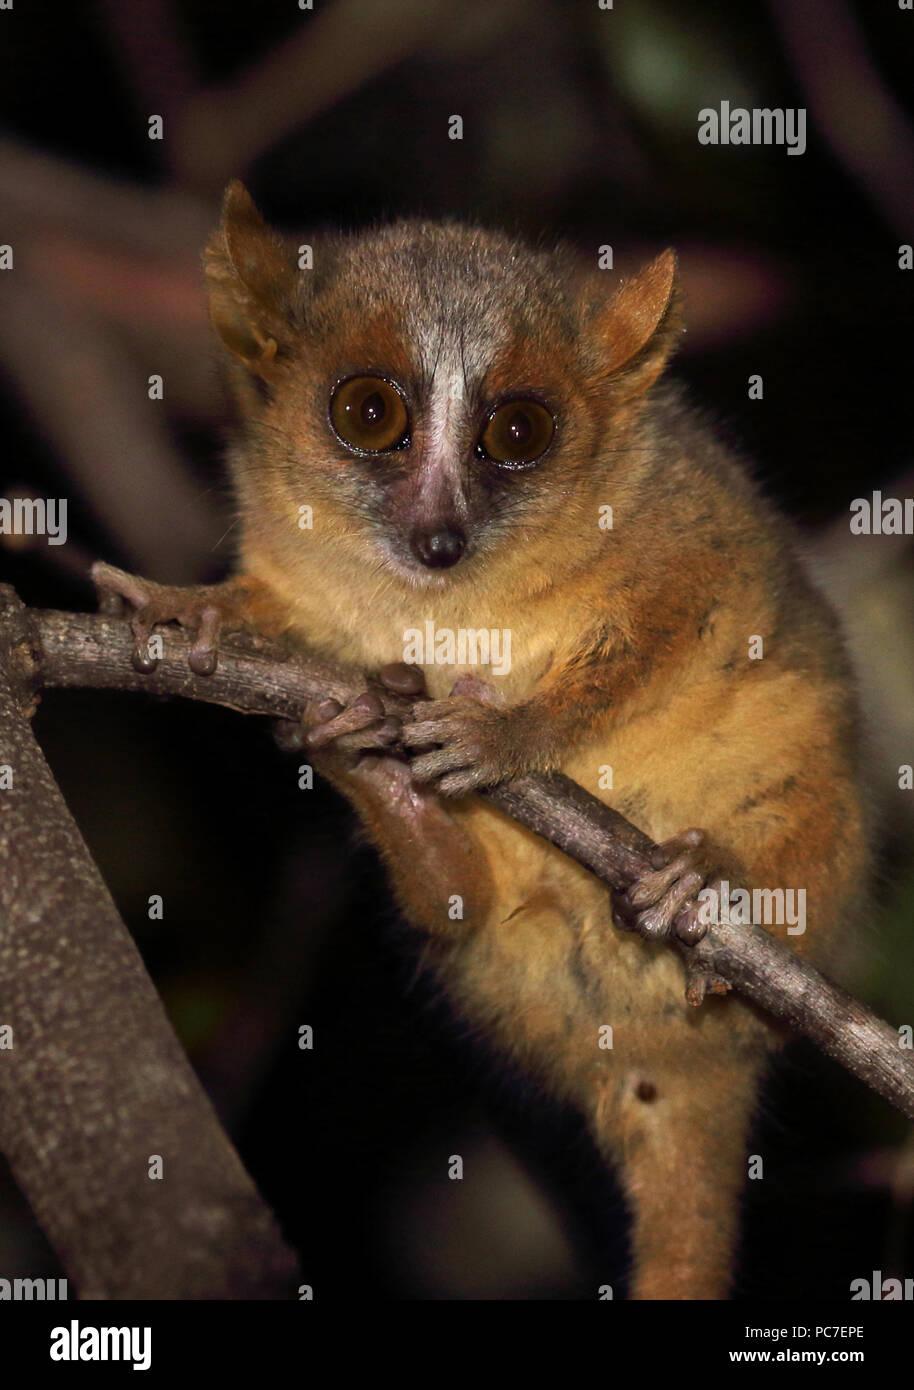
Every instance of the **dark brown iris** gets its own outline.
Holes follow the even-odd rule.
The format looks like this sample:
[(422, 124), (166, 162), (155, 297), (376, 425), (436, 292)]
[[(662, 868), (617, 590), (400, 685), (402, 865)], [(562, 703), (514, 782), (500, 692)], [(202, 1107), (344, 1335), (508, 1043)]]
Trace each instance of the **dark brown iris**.
[(343, 443), (357, 450), (367, 452), (382, 452), (402, 445), (407, 438), (409, 421), (405, 404), (399, 392), (390, 382), (378, 377), (356, 377), (341, 383), (332, 396), (330, 407), (331, 422), (336, 433)]
[(513, 465), (533, 462), (543, 454), (551, 442), (555, 428), (552, 415), (536, 401), (511, 401), (499, 407), (490, 415), (480, 440), (479, 447), (484, 456), (498, 463)]

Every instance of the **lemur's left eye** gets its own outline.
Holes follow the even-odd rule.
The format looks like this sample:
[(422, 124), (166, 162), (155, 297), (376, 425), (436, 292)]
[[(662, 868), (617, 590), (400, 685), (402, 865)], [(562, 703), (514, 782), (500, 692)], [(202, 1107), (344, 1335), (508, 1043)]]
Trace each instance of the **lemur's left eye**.
[(477, 447), (483, 457), (504, 465), (517, 466), (533, 462), (543, 454), (551, 442), (555, 427), (551, 414), (539, 402), (516, 400), (501, 405), (490, 415)]
[(334, 392), (330, 404), (330, 417), (333, 428), (344, 444), (364, 452), (383, 452), (402, 445), (407, 440), (409, 421), (406, 406), (398, 390), (385, 378), (365, 376), (352, 378), (340, 384)]

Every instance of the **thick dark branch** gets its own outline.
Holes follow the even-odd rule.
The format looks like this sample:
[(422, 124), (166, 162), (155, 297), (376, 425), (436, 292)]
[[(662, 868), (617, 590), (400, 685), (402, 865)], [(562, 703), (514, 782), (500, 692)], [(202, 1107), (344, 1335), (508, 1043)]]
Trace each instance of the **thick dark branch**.
[[(120, 618), (42, 612), (31, 614), (39, 652), (38, 683), (45, 686), (143, 690), (209, 701), (249, 713), (299, 718), (309, 701), (330, 697), (344, 702), (365, 687), (358, 672), (289, 654), (259, 639), (238, 640), (221, 648), (218, 671), (211, 677), (193, 676), (187, 665), (188, 640), (180, 631), (168, 629), (165, 655), (153, 674), (138, 675), (129, 663), (134, 643), (127, 624)], [(914, 1061), (910, 1052), (901, 1051), (898, 1032), (758, 927), (724, 923), (713, 927), (698, 945), (682, 950), (696, 968), (726, 980), (735, 990), (813, 1042), (910, 1117), (914, 1119)], [(653, 842), (625, 819), (563, 776), (531, 774), (481, 793), (494, 804), (587, 867), (615, 890), (627, 887), (646, 869)], [(402, 712), (405, 705), (385, 695), (391, 713)]]
[[(34, 630), (11, 590), (0, 585), (0, 763), (9, 769), (0, 792), (0, 1025), (13, 1029), (0, 1053), (0, 1149), (82, 1298), (277, 1298), (290, 1296), (296, 1270), (294, 1259), (224, 1132), (169, 1023), (156, 992), (30, 730)], [(150, 1179), (151, 1156), (161, 1155), (163, 1180)]]

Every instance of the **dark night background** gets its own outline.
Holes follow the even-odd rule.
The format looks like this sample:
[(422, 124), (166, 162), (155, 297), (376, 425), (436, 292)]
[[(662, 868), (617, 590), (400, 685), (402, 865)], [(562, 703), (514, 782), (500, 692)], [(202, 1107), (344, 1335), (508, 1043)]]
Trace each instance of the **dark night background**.
[[(232, 515), (221, 462), (220, 423), (226, 410), (206, 318), (199, 255), (228, 177), (242, 175), (267, 217), (293, 231), (415, 214), (455, 216), (576, 243), (588, 257), (609, 242), (624, 273), (670, 243), (680, 249), (690, 328), (677, 369), (802, 529), (814, 563), (847, 619), (874, 734), (872, 768), (884, 834), (879, 883), (852, 987), (894, 1024), (912, 1019), (912, 797), (892, 790), (900, 763), (914, 761), (911, 547), (849, 537), (847, 505), (872, 491), (912, 494), (912, 273), (898, 270), (898, 246), (914, 240), (914, 15), (893, 4), (618, 0), (614, 11), (557, 0), (316, 0), (313, 14), (286, 0), (231, 7), (212, 0), (111, 0), (75, 7), (18, 3), (0, 16), (0, 240), (16, 246), (16, 274), (0, 278), (0, 493), (69, 498), (69, 544), (56, 548), (1, 537), (0, 576), (35, 606), (92, 608), (86, 566), (98, 556), (160, 580), (218, 579), (232, 562)], [(266, 724), (213, 708), (80, 692), (46, 694), (35, 722), (40, 741), (201, 1077), (322, 1298), (347, 1297), (354, 1284), (394, 1298), (594, 1298), (601, 1282), (624, 1288), (624, 1213), (575, 1116), (554, 1113), (513, 1079), (496, 1076), (484, 1053), (416, 979), (381, 873), (344, 804), (325, 786), (299, 792), (295, 759), (279, 751)], [(765, 1157), (765, 1181), (749, 1184), (738, 1298), (845, 1297), (852, 1277), (911, 1271), (914, 1144), (904, 1120), (807, 1045), (794, 1044), (776, 1066), (752, 1148)], [(807, 151), (699, 146), (696, 113), (725, 99), (739, 105), (808, 108)], [(54, 1273), (54, 1261), (4, 1168), (0, 1173), (0, 1274)], [(165, 402), (147, 401), (149, 373), (165, 376)], [(447, 1181), (450, 1153), (465, 1156), (466, 1180)], [(314, 1026), (315, 1051), (298, 1051), (297, 1027)], [(150, 113), (164, 115), (164, 141), (146, 138)], [(146, 918), (151, 893), (165, 897), (164, 922)], [(749, 374), (763, 374), (764, 401), (747, 399)], [(450, 114), (463, 116), (464, 140), (446, 138)]]

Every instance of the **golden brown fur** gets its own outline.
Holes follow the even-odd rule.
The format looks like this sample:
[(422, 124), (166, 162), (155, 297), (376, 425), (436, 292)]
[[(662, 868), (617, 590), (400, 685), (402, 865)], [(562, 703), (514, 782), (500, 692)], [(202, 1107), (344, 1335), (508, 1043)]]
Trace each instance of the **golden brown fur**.
[[(565, 253), (536, 253), (479, 229), (408, 223), (317, 246), (314, 272), (300, 272), (236, 185), (207, 255), (215, 327), (234, 354), (233, 379), (246, 423), (231, 456), (239, 503), (247, 618), (373, 672), (403, 657), (403, 631), (431, 618), (437, 628), (511, 628), (514, 660), (494, 707), (455, 696), (465, 738), (480, 751), (479, 782), (536, 767), (559, 768), (662, 841), (694, 825), (705, 828), (741, 886), (806, 887), (808, 933), (787, 943), (819, 957), (846, 927), (866, 868), (856, 764), (856, 706), (833, 618), (802, 575), (780, 520), (673, 387), (657, 382), (681, 326), (672, 255), (661, 257), (612, 298)], [(614, 927), (607, 891), (589, 874), (475, 796), (447, 799), (411, 783), (405, 764), (384, 758), (353, 766), (328, 754), (324, 767), (354, 803), (386, 862), (398, 897), (458, 1009), (499, 1047), (587, 1115), (598, 1144), (618, 1168), (632, 1212), (635, 1298), (721, 1298), (729, 1288), (751, 1113), (776, 1031), (733, 997), (689, 1008), (678, 955)], [(353, 372), (376, 372), (406, 382), (417, 405), (410, 451), (368, 467), (350, 458), (327, 426), (327, 397), (334, 381)], [(559, 420), (555, 444), (542, 465), (510, 480), (484, 474), (470, 452), (479, 408), (511, 390), (544, 397)], [(442, 575), (410, 571), (402, 528), (444, 503), (459, 506), (473, 543), (464, 561)], [(424, 420), (434, 376), (459, 351), (467, 389), (446, 457)], [(424, 672), (432, 699), (446, 699), (458, 670), (429, 663)], [(612, 531), (597, 526), (601, 505), (613, 505)], [(298, 528), (300, 505), (313, 506), (313, 529)], [(463, 921), (448, 915), (453, 894), (464, 898)], [(764, 660), (749, 659), (752, 636), (764, 639)], [(612, 1025), (613, 1049), (600, 1048), (600, 1028)], [(613, 791), (601, 789), (602, 766), (613, 767)]]

